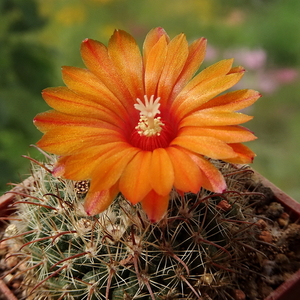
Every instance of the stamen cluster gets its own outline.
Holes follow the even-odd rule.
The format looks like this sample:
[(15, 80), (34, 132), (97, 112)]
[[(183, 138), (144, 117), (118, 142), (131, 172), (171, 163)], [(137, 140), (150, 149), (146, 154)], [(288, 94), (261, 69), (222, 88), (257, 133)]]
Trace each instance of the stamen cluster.
[(148, 137), (155, 136), (159, 136), (161, 131), (164, 124), (161, 120), (161, 117), (154, 117), (158, 114), (160, 114), (160, 110), (159, 109), (160, 105), (159, 101), (160, 97), (156, 98), (155, 102), (154, 100), (154, 95), (151, 96), (149, 100), (148, 99), (147, 95), (144, 96), (145, 101), (145, 105), (138, 97), (137, 100), (138, 104), (134, 104), (135, 108), (140, 111), (140, 118), (138, 124), (135, 128), (139, 134), (139, 135)]

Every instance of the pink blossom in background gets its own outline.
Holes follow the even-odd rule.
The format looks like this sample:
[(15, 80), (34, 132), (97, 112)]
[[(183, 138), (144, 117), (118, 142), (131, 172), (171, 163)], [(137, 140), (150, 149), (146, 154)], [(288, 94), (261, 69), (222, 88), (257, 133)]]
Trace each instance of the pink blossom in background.
[(206, 51), (206, 55), (205, 58), (207, 61), (211, 61), (215, 60), (219, 57), (219, 53), (218, 49), (210, 45), (207, 45)]
[(243, 48), (239, 48), (235, 49), (228, 49), (224, 52), (223, 56), (230, 57), (234, 57), (236, 63), (245, 67), (247, 71), (252, 73), (252, 77), (248, 75), (247, 80), (238, 84), (238, 88), (243, 88), (249, 85), (249, 84), (256, 89), (260, 90), (263, 94), (264, 93), (270, 94), (275, 92), (280, 86), (294, 82), (299, 76), (299, 71), (295, 69), (291, 68), (286, 68), (274, 69), (268, 68), (267, 63), (267, 55), (266, 51), (260, 48), (255, 49)]
[(267, 58), (267, 54), (264, 49), (257, 48), (259, 49), (240, 48), (238, 49), (230, 49), (225, 52), (224, 56), (229, 57), (234, 57), (236, 63), (243, 65), (246, 69), (251, 70), (257, 70), (262, 68), (265, 66)]
[(285, 84), (294, 82), (298, 77), (299, 73), (298, 70), (291, 68), (283, 68), (281, 69), (280, 69), (273, 71), (275, 79), (280, 83)]

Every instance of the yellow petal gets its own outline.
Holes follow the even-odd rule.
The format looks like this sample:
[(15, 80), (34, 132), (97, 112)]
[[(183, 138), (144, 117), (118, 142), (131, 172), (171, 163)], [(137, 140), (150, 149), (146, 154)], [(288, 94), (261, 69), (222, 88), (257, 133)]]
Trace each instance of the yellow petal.
[(189, 127), (184, 127), (179, 130), (178, 136), (185, 136), (183, 135), (190, 136), (209, 136), (220, 140), (227, 143), (238, 143), (250, 141), (257, 138), (247, 129), (240, 126), (226, 126), (204, 127), (197, 127), (191, 126)]
[(174, 172), (174, 187), (179, 190), (185, 192), (191, 192), (196, 193), (200, 190), (202, 182), (202, 174), (199, 168), (191, 158), (184, 152), (180, 149), (173, 147), (168, 147), (166, 150), (171, 160), (173, 166)]
[(174, 172), (171, 160), (167, 152), (164, 148), (158, 148), (153, 151), (152, 155), (151, 164), (149, 169), (150, 183), (154, 191), (160, 195), (164, 196), (169, 194), (172, 188), (174, 181)]
[(220, 159), (231, 158), (238, 156), (231, 147), (224, 142), (212, 137), (202, 136), (178, 136), (172, 141), (170, 145), (177, 145), (183, 148), (199, 154), (204, 155), (210, 158), (216, 159)]
[(156, 222), (160, 220), (167, 212), (169, 200), (169, 195), (162, 196), (157, 194), (156, 192), (152, 190), (143, 200), (141, 203), (142, 203), (142, 207), (143, 209), (146, 213), (148, 217), (151, 222)]
[(112, 187), (108, 190), (100, 190), (94, 185), (92, 180), (91, 184), (90, 189), (85, 199), (84, 206), (86, 213), (91, 216), (96, 215), (103, 211), (107, 209), (109, 205), (110, 205), (117, 195), (119, 191), (117, 185), (116, 185)]
[(133, 37), (124, 31), (120, 30), (116, 30), (112, 36), (109, 42), (108, 47), (108, 53), (122, 79), (133, 97), (133, 101), (134, 99), (144, 97), (143, 76), (143, 69), (141, 53), (137, 44)]
[(119, 185), (120, 190), (125, 197), (133, 204), (140, 202), (149, 192), (151, 188), (149, 180), (149, 172), (151, 161), (152, 152), (148, 151), (141, 151), (129, 162), (120, 178)]

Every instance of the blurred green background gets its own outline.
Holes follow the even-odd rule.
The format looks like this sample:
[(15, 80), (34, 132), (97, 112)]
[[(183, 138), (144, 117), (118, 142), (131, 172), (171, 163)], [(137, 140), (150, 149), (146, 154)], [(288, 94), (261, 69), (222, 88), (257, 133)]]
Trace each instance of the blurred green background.
[(257, 154), (254, 164), (255, 168), (285, 191), (296, 199), (300, 200), (300, 155), (298, 155), (300, 146), (300, 75), (300, 22), (299, 18), (300, 0), (232, 0), (228, 1), (218, 0), (0, 0), (0, 6), (0, 183), (0, 192), (7, 190), (6, 182), (19, 182), (29, 171), (29, 162), (20, 156), (27, 153), (37, 158), (41, 155), (29, 146), (37, 141), (41, 135), (31, 122), (36, 113), (49, 109), (40, 96), (41, 89), (50, 86), (63, 85), (59, 68), (64, 65), (83, 66), (79, 52), (80, 42), (87, 37), (97, 39), (106, 43), (115, 28), (124, 29), (136, 37), (140, 44), (148, 31), (154, 27), (160, 26), (165, 28), (171, 37), (181, 32), (185, 33), (190, 41), (202, 36), (207, 37), (209, 46), (203, 68), (223, 58), (235, 57), (235, 65), (242, 65), (248, 70), (238, 88), (251, 88), (259, 90), (265, 96), (246, 112), (256, 117), (247, 126), (256, 133), (259, 139), (248, 144)]

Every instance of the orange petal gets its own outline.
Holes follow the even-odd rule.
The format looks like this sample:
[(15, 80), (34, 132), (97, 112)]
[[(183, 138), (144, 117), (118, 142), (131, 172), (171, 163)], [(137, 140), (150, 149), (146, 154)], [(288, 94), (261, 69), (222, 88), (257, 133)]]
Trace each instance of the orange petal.
[(100, 119), (79, 116), (75, 116), (69, 115), (59, 112), (53, 110), (51, 111), (47, 111), (43, 113), (38, 114), (34, 119), (34, 123), (37, 128), (42, 132), (46, 132), (53, 129), (57, 129), (59, 126), (63, 131), (67, 127), (76, 127), (79, 132), (81, 128), (86, 127), (97, 129), (105, 129), (112, 130), (118, 132), (121, 130), (117, 127)]
[(149, 181), (149, 175), (148, 175), (150, 167), (151, 161), (152, 152), (148, 151), (140, 151), (128, 164), (120, 178), (119, 185), (120, 190), (125, 197), (133, 204), (140, 202), (149, 192), (151, 188)]
[(128, 112), (132, 111), (134, 109), (133, 104), (135, 100), (129, 91), (124, 82), (116, 67), (115, 67), (108, 54), (107, 48), (101, 43), (97, 41), (90, 39), (85, 39), (81, 46), (81, 52), (82, 58), (85, 64), (90, 71), (94, 73), (105, 86), (120, 100)]
[[(86, 180), (91, 178), (90, 173), (91, 175), (91, 171), (95, 168), (95, 165), (90, 163), (85, 163), (85, 167), (83, 169), (81, 164), (78, 164), (78, 159), (72, 155), (70, 156), (66, 156), (60, 157), (54, 166), (52, 173), (53, 176), (58, 177), (63, 177), (69, 179), (78, 181), (82, 180)], [(80, 162), (82, 163), (83, 156), (79, 157), (81, 158)], [(74, 163), (73, 165), (74, 157), (76, 162), (75, 165)], [(66, 169), (71, 169), (71, 172), (68, 170)], [(68, 173), (72, 173), (70, 174), (72, 175), (68, 174)]]
[(118, 148), (114, 148), (113, 150), (106, 154), (102, 156), (100, 160), (96, 163), (97, 167), (93, 171), (92, 175), (92, 179), (97, 185), (99, 190), (104, 190), (108, 189), (118, 181), (127, 165), (132, 159), (140, 150), (129, 145), (129, 146), (123, 149)]
[(54, 108), (57, 111), (70, 115), (84, 117), (94, 118), (108, 122), (112, 124), (121, 126), (119, 117), (112, 110), (98, 104), (92, 101), (87, 98), (80, 96), (66, 87), (58, 87), (56, 88), (48, 88), (42, 91), (42, 95), (44, 99), (50, 107)]
[(233, 163), (244, 164), (252, 163), (256, 154), (250, 149), (246, 146), (242, 144), (236, 143), (238, 144), (229, 144), (230, 147), (234, 150), (237, 155), (238, 156), (230, 159), (224, 159), (225, 161)]
[(162, 72), (165, 63), (167, 51), (167, 42), (164, 36), (162, 36), (158, 42), (150, 49), (149, 48), (149, 53), (147, 56), (147, 61), (145, 58), (145, 94), (149, 96), (154, 95), (156, 94), (158, 82)]
[(171, 99), (169, 100), (173, 100), (176, 96), (188, 82), (196, 72), (198, 70), (204, 59), (206, 50), (206, 41), (208, 41), (204, 38), (200, 38), (193, 42), (189, 47), (189, 54), (184, 67), (181, 73), (178, 78), (173, 90)]
[(87, 214), (91, 216), (96, 215), (102, 212), (108, 208), (108, 207), (116, 197), (119, 191), (117, 185), (117, 184), (112, 187), (108, 190), (104, 190), (100, 191), (98, 190), (97, 186), (94, 185), (92, 180), (91, 184), (90, 189), (85, 199), (84, 203), (84, 207)]
[(190, 156), (181, 150), (174, 147), (168, 147), (166, 150), (171, 160), (173, 166), (174, 172), (174, 184), (175, 188), (181, 191), (186, 192), (191, 192), (196, 193), (200, 190), (202, 182), (202, 174), (200, 170), (193, 160), (190, 157)]
[(190, 154), (191, 157), (199, 167), (203, 173), (202, 183), (204, 188), (213, 192), (220, 193), (222, 193), (226, 188), (226, 183), (224, 178), (220, 171), (212, 164), (204, 158), (198, 155)]
[(104, 143), (118, 142), (123, 140), (118, 133), (112, 130), (105, 129), (82, 127), (83, 128), (73, 127), (64, 127), (66, 128), (59, 127), (50, 131), (45, 133), (41, 139), (37, 142), (37, 146), (48, 152), (59, 155), (68, 155), (72, 154), (77, 153), (83, 149), (88, 148), (92, 146), (100, 145)]
[(164, 67), (161, 75), (159, 79), (157, 95), (162, 98), (160, 102), (162, 106), (166, 105), (168, 101), (170, 95), (179, 76), (182, 71), (187, 59), (189, 53), (188, 50), (188, 44), (186, 38), (184, 34), (180, 34), (170, 41), (168, 47), (166, 59)]
[(167, 212), (169, 200), (170, 198), (169, 194), (168, 194), (164, 196), (159, 195), (154, 191), (152, 190), (143, 200), (141, 203), (143, 209), (146, 213), (150, 221), (154, 223), (155, 222), (159, 221)]
[[(70, 89), (78, 94), (88, 98), (89, 100), (97, 103), (113, 112), (117, 112), (116, 116), (120, 117), (123, 119), (127, 119), (127, 114), (125, 109), (121, 102), (115, 96), (93, 73), (86, 69), (64, 66), (62, 69), (62, 73), (64, 82), (68, 87)], [(101, 95), (101, 97), (98, 96)]]
[(238, 143), (250, 141), (256, 139), (252, 132), (247, 129), (240, 126), (227, 126), (205, 127), (197, 127), (191, 126), (189, 127), (185, 127), (181, 128), (178, 134), (180, 136), (209, 136), (220, 140), (227, 143)]
[(177, 109), (178, 107), (191, 92), (192, 91), (196, 89), (199, 84), (201, 84), (206, 81), (210, 81), (213, 79), (227, 75), (228, 73), (231, 69), (233, 61), (233, 59), (227, 59), (218, 62), (208, 67), (203, 70), (188, 83), (180, 93), (179, 97), (177, 97), (174, 101), (173, 106), (172, 104), (173, 109)]
[(232, 158), (238, 156), (231, 147), (224, 142), (212, 137), (202, 136), (178, 136), (172, 141), (170, 145), (177, 145), (183, 148), (214, 159), (219, 159)]
[(62, 156), (64, 157), (59, 157), (56, 163), (54, 164), (52, 172), (52, 175), (56, 177), (62, 177), (64, 175), (65, 171), (66, 162), (69, 158), (71, 156)]
[(152, 29), (147, 35), (144, 42), (143, 47), (143, 52), (144, 64), (146, 64), (146, 62), (149, 58), (149, 53), (156, 43), (163, 37), (164, 40), (168, 43), (169, 43), (169, 37), (163, 28), (159, 27)]
[[(96, 169), (97, 173), (106, 161), (108, 159), (115, 154), (116, 150), (121, 151), (120, 149), (124, 149), (128, 148), (129, 144), (122, 142), (117, 142), (113, 143), (101, 144), (99, 145), (85, 148), (84, 147), (80, 153), (69, 156), (64, 159), (63, 158), (59, 159), (59, 163), (64, 163), (64, 172), (63, 177), (74, 180), (82, 180), (94, 178), (93, 174)], [(84, 162), (84, 167), (82, 166)]]
[(196, 111), (200, 109), (202, 105), (210, 100), (217, 95), (226, 90), (230, 88), (234, 85), (240, 80), (243, 75), (243, 72), (240, 72), (227, 75), (216, 77), (210, 80), (206, 80), (202, 82), (196, 86), (192, 89), (187, 88), (182, 90), (182, 92), (178, 95), (174, 101), (171, 109), (177, 117), (179, 121), (185, 116)]
[(179, 124), (179, 128), (186, 126), (217, 126), (236, 125), (250, 121), (254, 117), (237, 112), (220, 111), (216, 108), (217, 109), (213, 109), (200, 110), (193, 113), (183, 118)]
[(251, 105), (255, 102), (262, 96), (259, 92), (252, 90), (245, 89), (243, 90), (239, 90), (230, 92), (219, 96), (207, 102), (200, 107), (200, 109), (215, 108), (217, 108), (224, 111), (235, 111), (243, 109)]
[(196, 85), (203, 81), (210, 80), (216, 77), (222, 76), (227, 74), (232, 70), (232, 66), (234, 59), (230, 58), (232, 59), (225, 59), (218, 62), (206, 68), (197, 75), (191, 82), (192, 86), (196, 84)]
[(172, 163), (169, 156), (167, 152), (164, 148), (158, 148), (153, 151), (152, 156), (150, 167), (149, 169), (150, 183), (154, 191), (160, 195), (164, 196), (169, 194), (172, 188), (174, 181), (174, 172)]
[(141, 54), (138, 46), (136, 42), (132, 36), (124, 31), (120, 30), (116, 30), (112, 36), (109, 42), (108, 47), (108, 53), (115, 66), (131, 94), (133, 96), (132, 103), (134, 103), (136, 98), (140, 98), (144, 96), (143, 77), (143, 67)]
[(245, 70), (244, 67), (240, 66), (236, 66), (238, 67), (234, 67), (230, 69), (230, 70), (227, 74), (241, 73), (242, 71), (242, 73), (246, 71)]

